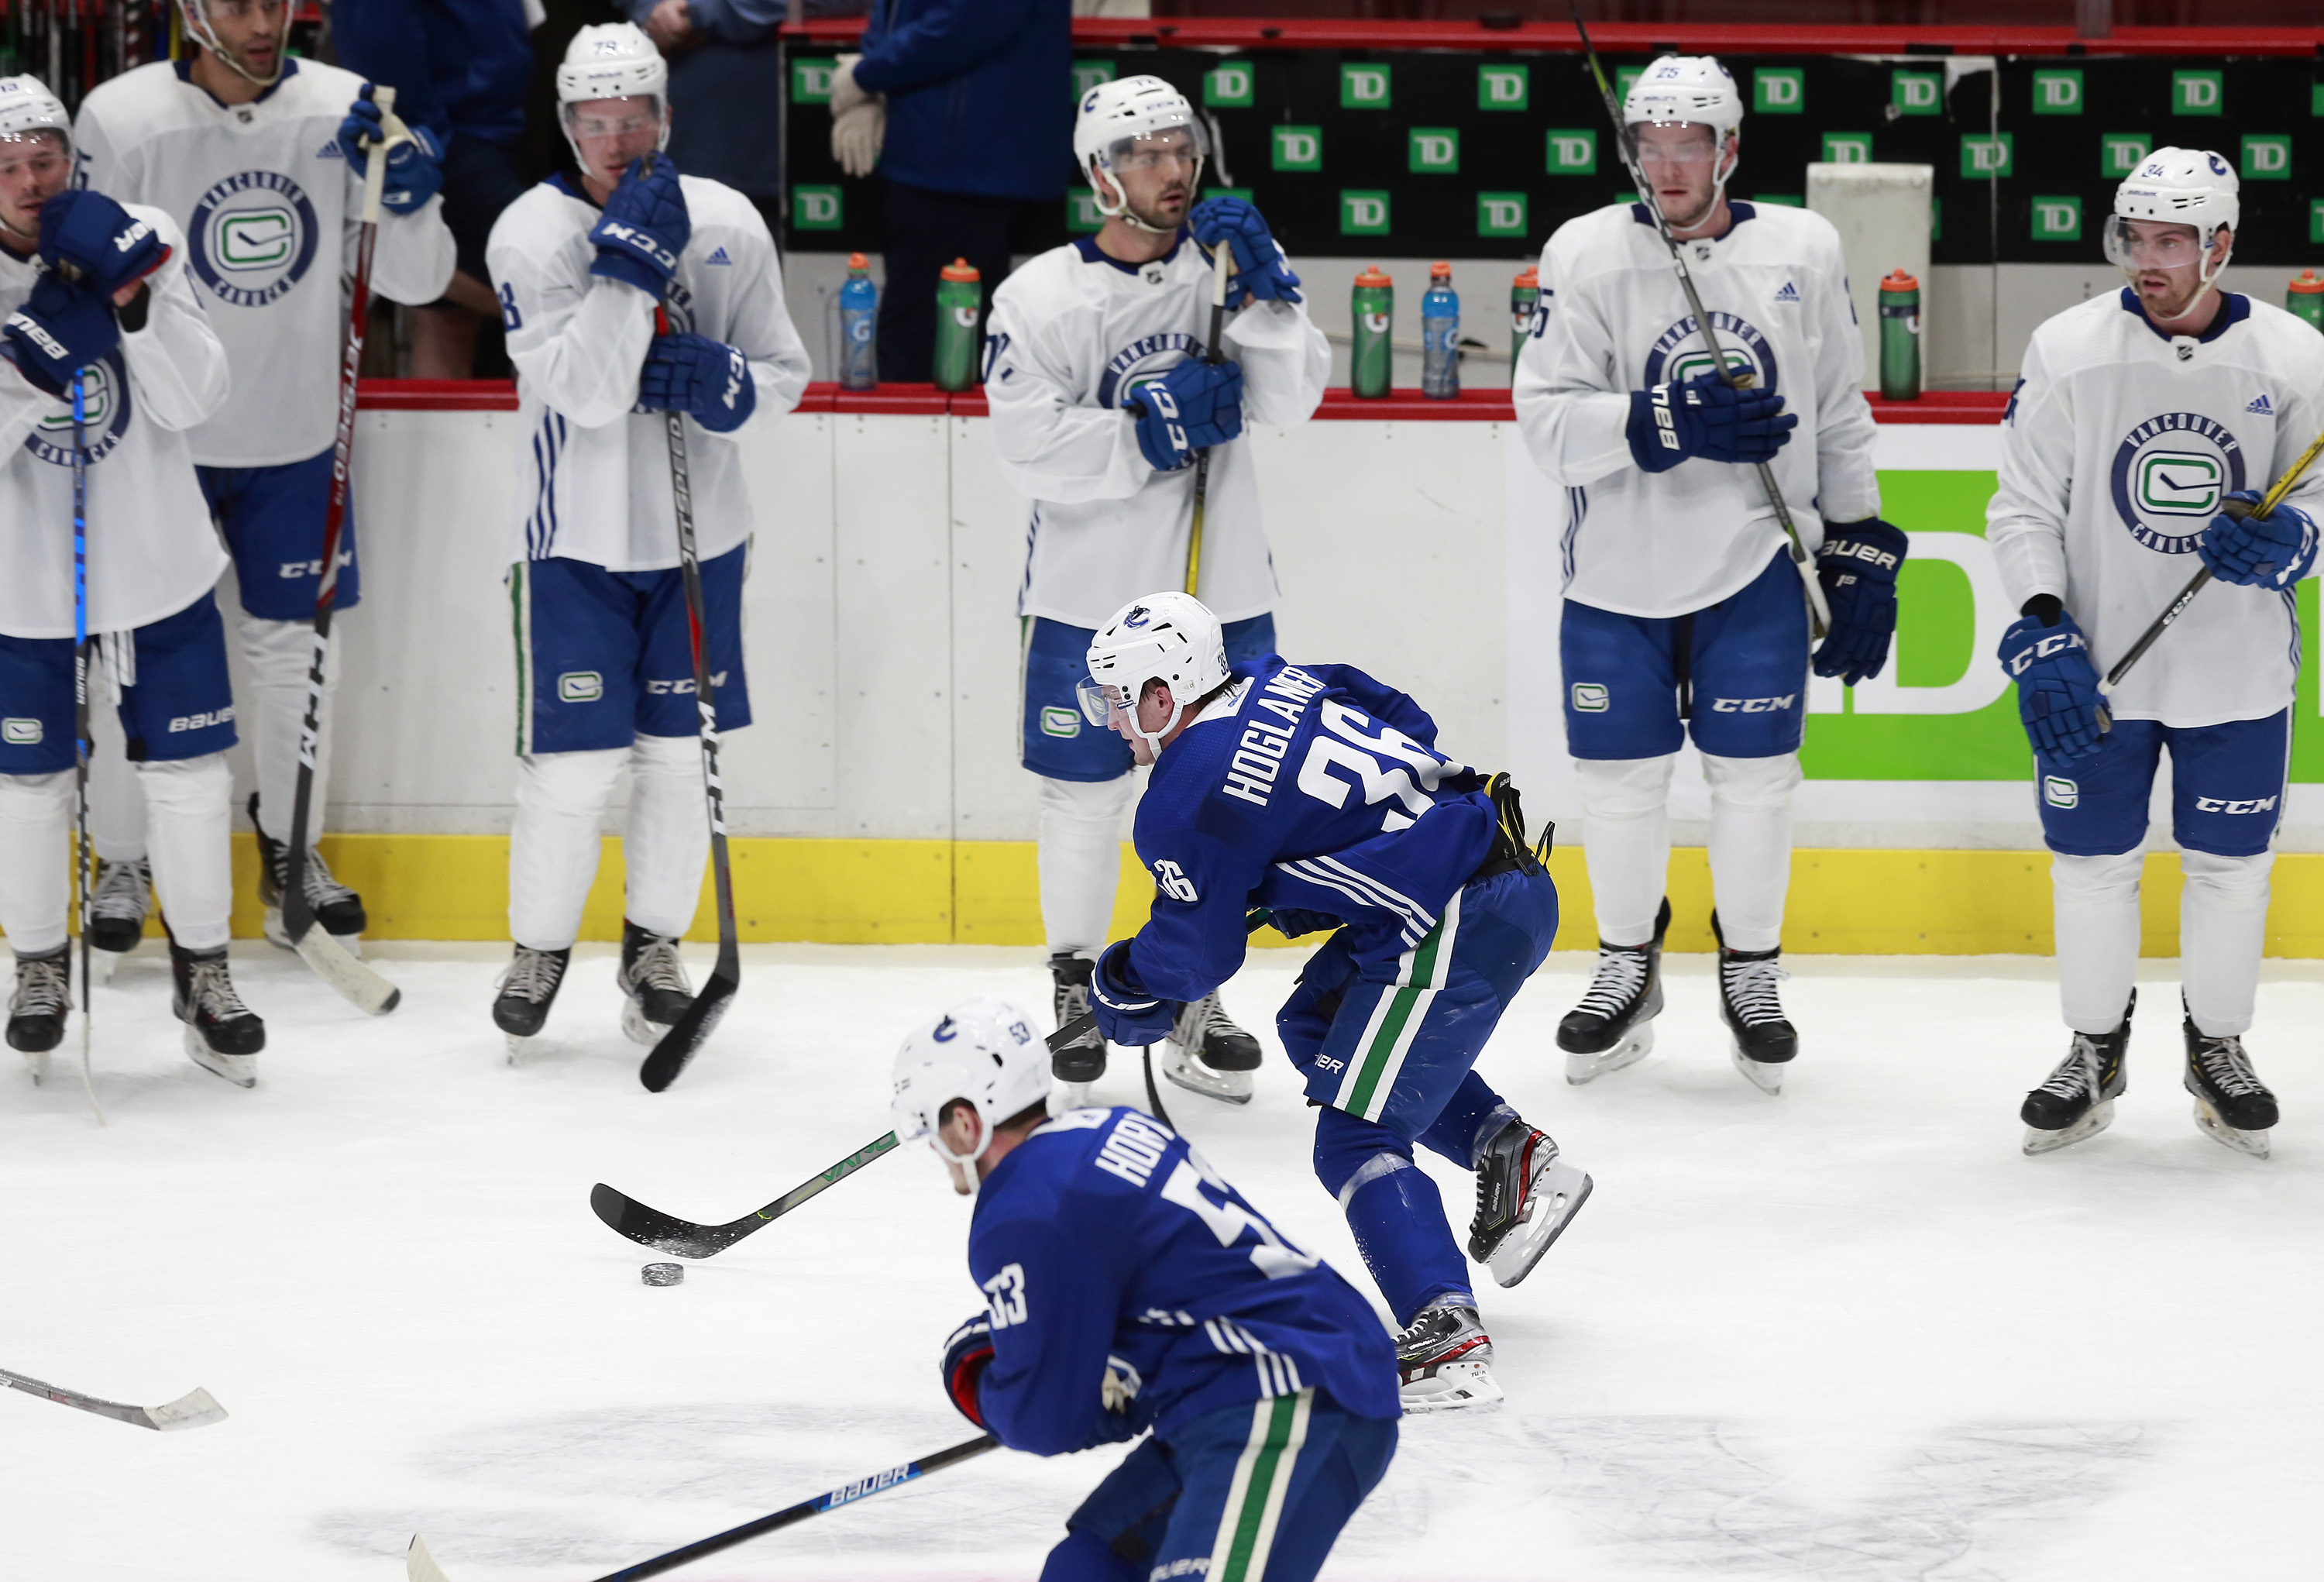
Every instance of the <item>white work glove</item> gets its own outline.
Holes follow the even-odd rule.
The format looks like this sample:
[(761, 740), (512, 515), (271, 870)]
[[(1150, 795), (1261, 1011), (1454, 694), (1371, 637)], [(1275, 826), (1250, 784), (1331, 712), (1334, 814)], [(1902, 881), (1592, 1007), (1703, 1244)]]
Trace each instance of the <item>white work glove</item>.
[(860, 53), (838, 56), (832, 79), (830, 106), (834, 120), (831, 146), (834, 157), (846, 174), (858, 179), (871, 175), (877, 163), (884, 136), (885, 118), (884, 96), (865, 91), (854, 80), (854, 68), (861, 59)]

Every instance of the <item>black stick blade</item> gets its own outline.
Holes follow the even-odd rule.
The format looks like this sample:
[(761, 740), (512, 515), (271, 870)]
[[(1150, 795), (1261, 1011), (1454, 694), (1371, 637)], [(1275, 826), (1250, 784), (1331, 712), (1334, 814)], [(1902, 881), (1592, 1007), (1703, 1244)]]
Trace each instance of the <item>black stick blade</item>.
[(590, 1197), (591, 1208), (605, 1225), (627, 1239), (659, 1251), (690, 1259), (711, 1257), (749, 1232), (730, 1232), (730, 1227), (702, 1226), (669, 1216), (635, 1200), (601, 1182), (593, 1188)]
[(684, 1070), (723, 1017), (738, 985), (737, 977), (728, 972), (723, 961), (678, 1021), (667, 1032), (641, 1064), (639, 1079), (649, 1091), (660, 1092), (669, 1087)]

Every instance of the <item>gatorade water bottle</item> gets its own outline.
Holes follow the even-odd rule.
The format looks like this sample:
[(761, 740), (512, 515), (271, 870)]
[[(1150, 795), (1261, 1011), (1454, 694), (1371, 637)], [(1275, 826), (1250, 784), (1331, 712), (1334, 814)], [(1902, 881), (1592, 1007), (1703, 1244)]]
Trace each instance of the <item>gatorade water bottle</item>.
[(1895, 401), (1916, 400), (1921, 393), (1920, 328), (1920, 287), (1916, 279), (1899, 268), (1879, 282), (1878, 305), (1880, 343), (1880, 389), (1884, 399)]
[(954, 264), (941, 269), (937, 298), (937, 318), (933, 365), (934, 384), (938, 390), (951, 392), (967, 391), (973, 384), (977, 358), (977, 330), (981, 295), (980, 272), (958, 257)]
[(2324, 330), (2324, 282), (2312, 269), (2303, 271), (2301, 276), (2288, 282), (2285, 301), (2286, 310), (2320, 330)]
[(1422, 301), (1423, 394), (1430, 399), (1454, 399), (1459, 395), (1459, 301), (1452, 286), (1449, 263), (1441, 262), (1432, 264), (1429, 286)]
[(1533, 320), (1539, 300), (1538, 272), (1537, 266), (1529, 266), (1515, 276), (1510, 295), (1512, 382), (1517, 361), (1531, 334)]
[(1391, 277), (1375, 265), (1356, 275), (1351, 301), (1352, 341), (1351, 365), (1351, 393), (1358, 397), (1384, 398), (1390, 393), (1392, 376), (1391, 331), (1393, 319), (1393, 290)]
[(846, 390), (869, 390), (876, 387), (875, 334), (878, 291), (869, 277), (868, 262), (862, 253), (852, 253), (848, 260), (849, 277), (839, 292), (842, 339), (842, 361), (839, 375), (840, 385)]

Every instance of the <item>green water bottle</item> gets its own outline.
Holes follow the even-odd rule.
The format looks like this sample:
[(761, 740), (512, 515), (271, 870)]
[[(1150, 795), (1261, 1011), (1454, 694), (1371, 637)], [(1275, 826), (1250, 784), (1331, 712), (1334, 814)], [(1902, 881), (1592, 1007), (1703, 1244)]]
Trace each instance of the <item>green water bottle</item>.
[(937, 317), (933, 362), (933, 378), (936, 390), (960, 393), (973, 387), (977, 358), (979, 314), (982, 296), (980, 273), (964, 258), (957, 258), (954, 264), (942, 268), (937, 293)]
[(2319, 280), (2314, 270), (2304, 270), (2301, 277), (2288, 282), (2285, 301), (2287, 310), (2320, 331), (2324, 331), (2324, 280)]
[(1879, 282), (1878, 306), (1880, 340), (1880, 391), (1884, 399), (1894, 401), (1917, 400), (1921, 393), (1920, 316), (1920, 286), (1916, 279), (1900, 268)]
[(1351, 393), (1358, 397), (1380, 398), (1389, 396), (1392, 380), (1392, 354), (1391, 337), (1394, 295), (1391, 277), (1374, 265), (1355, 276), (1351, 304)]
[(1513, 383), (1517, 362), (1532, 330), (1532, 323), (1539, 301), (1538, 267), (1530, 265), (1514, 277), (1510, 299), (1511, 335), (1510, 359)]

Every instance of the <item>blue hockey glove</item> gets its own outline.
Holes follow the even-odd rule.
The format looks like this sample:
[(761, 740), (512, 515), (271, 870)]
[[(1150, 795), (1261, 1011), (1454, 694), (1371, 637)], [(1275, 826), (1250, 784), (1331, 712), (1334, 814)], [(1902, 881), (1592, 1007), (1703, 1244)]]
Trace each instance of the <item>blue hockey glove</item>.
[(97, 191), (68, 189), (42, 204), (39, 255), (52, 270), (68, 264), (106, 296), (147, 275), (167, 261), (171, 250), (150, 223), (133, 217), (116, 201)]
[[(2282, 590), (2305, 577), (2316, 559), (2319, 540), (2315, 524), (2301, 510), (2281, 503), (2272, 515), (2236, 517), (2223, 512), (2213, 519), (2196, 542), (2199, 558), (2218, 580), (2241, 586)], [(2252, 491), (2237, 491), (2225, 498), (2255, 505), (2262, 496)]]
[(1092, 1008), (1097, 1018), (1099, 1031), (1109, 1041), (1127, 1047), (1141, 1047), (1162, 1040), (1173, 1030), (1177, 1009), (1176, 1003), (1150, 995), (1129, 974), (1130, 939), (1116, 941), (1101, 955), (1092, 978)]
[(677, 333), (654, 337), (641, 368), (639, 411), (682, 411), (711, 432), (726, 433), (748, 421), (755, 406), (755, 386), (746, 359), (738, 348), (700, 335)]
[(1772, 391), (1757, 388), (1737, 390), (1726, 384), (1717, 373), (1708, 371), (1681, 384), (1664, 384), (1632, 394), (1627, 439), (1640, 469), (1657, 474), (1693, 457), (1723, 463), (1751, 464), (1771, 459), (1787, 440), (1798, 417), (1782, 412), (1783, 399)]
[(1189, 361), (1179, 364), (1158, 377), (1134, 384), (1124, 399), (1124, 406), (1135, 414), (1140, 451), (1156, 471), (1174, 471), (1191, 464), (1196, 450), (1234, 439), (1242, 432), (1241, 374), (1239, 365), (1231, 361), (1214, 364)]
[(1876, 517), (1848, 523), (1828, 523), (1818, 556), (1818, 577), (1831, 610), (1831, 626), (1812, 661), (1815, 675), (1839, 678), (1849, 687), (1879, 673), (1887, 656), (1897, 617), (1896, 579), (1909, 546), (1905, 533)]
[(656, 153), (632, 163), (607, 199), (601, 217), (589, 235), (598, 253), (589, 273), (631, 283), (659, 301), (692, 232), (678, 170), (666, 155)]
[(66, 398), (73, 371), (101, 360), (118, 345), (120, 331), (106, 291), (93, 282), (69, 282), (52, 273), (40, 276), (26, 301), (9, 315), (0, 330), (9, 356), (27, 380), (50, 397)]
[(2005, 632), (1997, 654), (2007, 673), (2017, 682), (2021, 720), (2036, 752), (2054, 762), (2066, 763), (2095, 754), (2100, 745), (2097, 715), (2100, 701), (2098, 680), (2083, 633), (2062, 607), (2046, 623), (2047, 607), (2022, 616)]
[[(388, 154), (382, 191), (382, 206), (397, 214), (411, 214), (442, 188), (442, 150), (434, 134), (423, 126), (412, 125), (408, 128), (419, 144), (399, 143)], [(359, 181), (368, 174), (367, 143), (385, 142), (386, 134), (383, 115), (374, 98), (374, 86), (366, 82), (337, 129), (337, 142), (349, 170)]]
[(1189, 213), (1188, 224), (1194, 239), (1212, 249), (1223, 243), (1231, 248), (1235, 270), (1229, 291), (1229, 307), (1238, 307), (1251, 298), (1298, 304), (1300, 279), (1291, 269), (1257, 208), (1242, 199), (1217, 197), (1197, 203)]
[(985, 1426), (978, 1394), (982, 1374), (994, 1357), (989, 1316), (982, 1311), (957, 1328), (946, 1340), (941, 1372), (946, 1393), (957, 1410), (980, 1429)]

